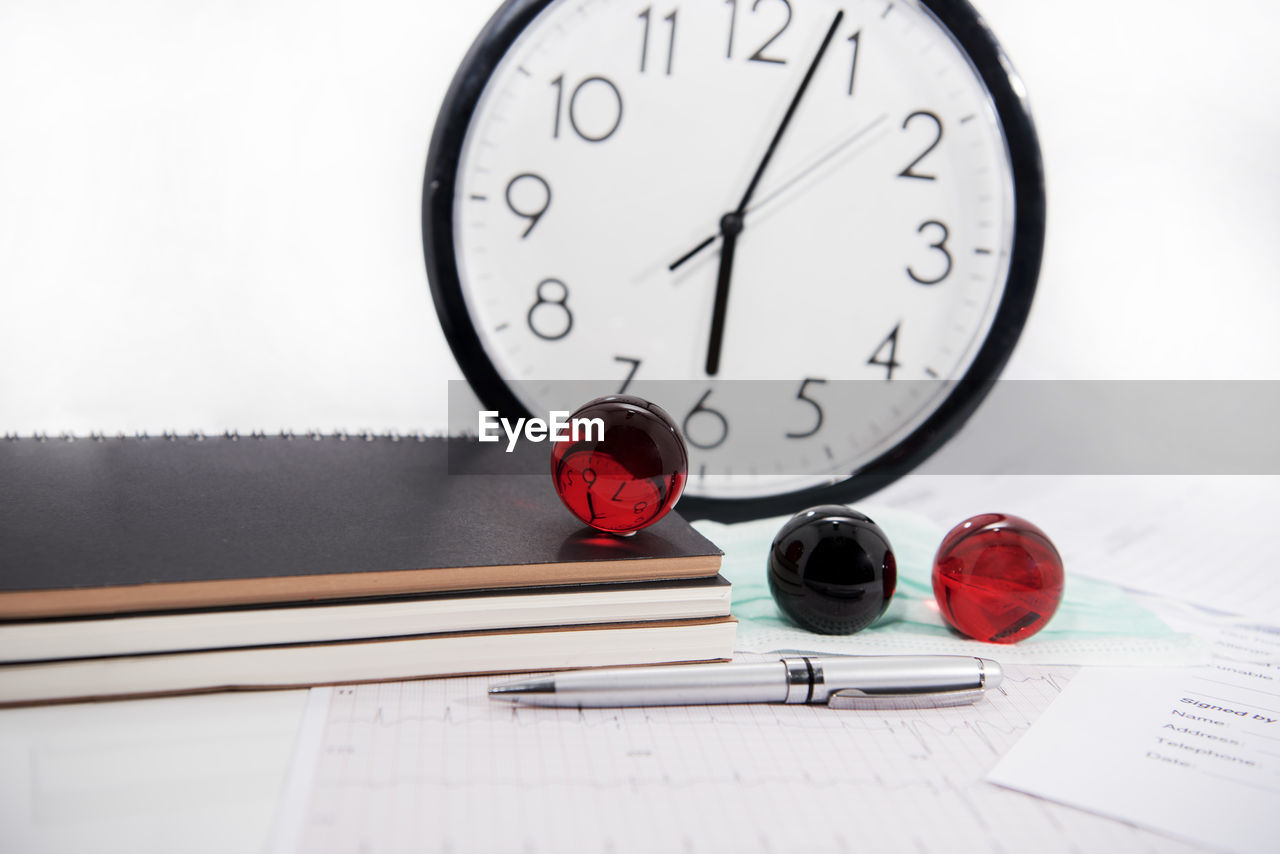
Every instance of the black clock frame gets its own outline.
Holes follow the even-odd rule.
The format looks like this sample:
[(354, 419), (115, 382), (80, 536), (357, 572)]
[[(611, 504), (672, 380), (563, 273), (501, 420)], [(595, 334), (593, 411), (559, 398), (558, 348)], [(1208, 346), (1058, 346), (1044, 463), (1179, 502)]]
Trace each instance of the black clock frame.
[[(853, 502), (875, 492), (922, 463), (962, 427), (988, 393), (1011, 355), (1029, 312), (1042, 259), (1045, 224), (1044, 176), (1038, 140), (1019, 79), (993, 34), (967, 0), (920, 0), (967, 54), (989, 92), (1002, 127), (1011, 160), (1016, 219), (1006, 287), (989, 332), (970, 367), (935, 411), (904, 440), (839, 483), (770, 496), (747, 498), (684, 497), (678, 508), (685, 517), (733, 521), (791, 513), (812, 505)], [(454, 249), (453, 213), (457, 170), (468, 125), (489, 78), (518, 36), (543, 9), (558, 0), (508, 0), (491, 18), (463, 60), (440, 109), (427, 158), (422, 210), (422, 230), (427, 273), (436, 309), (446, 338), (465, 376), (482, 403), (510, 418), (530, 415), (496, 370), (477, 334), (464, 302)]]

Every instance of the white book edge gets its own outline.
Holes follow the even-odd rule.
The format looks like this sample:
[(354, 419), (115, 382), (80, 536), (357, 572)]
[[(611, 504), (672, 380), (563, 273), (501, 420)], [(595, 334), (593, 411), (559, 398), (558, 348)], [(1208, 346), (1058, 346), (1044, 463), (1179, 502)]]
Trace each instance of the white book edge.
[(622, 585), (613, 590), (530, 592), (291, 607), (0, 624), (0, 663), (9, 663), (367, 639), (539, 627), (690, 619), (728, 616), (730, 609), (730, 585), (720, 583), (700, 585), (648, 586), (635, 589)]
[(727, 618), (720, 620), (617, 627), (560, 628), (517, 632), (436, 636), (314, 645), (258, 648), (7, 665), (0, 668), (0, 705), (229, 689), (257, 689), (409, 679), (438, 676), (725, 659), (731, 657), (737, 621)]

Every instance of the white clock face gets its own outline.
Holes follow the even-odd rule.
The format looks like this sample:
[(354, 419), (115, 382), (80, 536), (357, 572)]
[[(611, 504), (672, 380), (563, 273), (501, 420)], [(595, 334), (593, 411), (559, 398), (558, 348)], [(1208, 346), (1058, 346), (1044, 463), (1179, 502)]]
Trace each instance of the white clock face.
[(1014, 232), (1013, 178), (1006, 142), (986, 85), (958, 45), (929, 12), (910, 2), (835, 0), (563, 0), (542, 11), (511, 46), (486, 84), (463, 140), (454, 196), (453, 228), (460, 285), (470, 320), (490, 361), (535, 416), (623, 390), (654, 399), (681, 422), (691, 446), (690, 495), (735, 497), (774, 494), (844, 477), (891, 448), (922, 423), (970, 366), (989, 331), (1004, 291)]

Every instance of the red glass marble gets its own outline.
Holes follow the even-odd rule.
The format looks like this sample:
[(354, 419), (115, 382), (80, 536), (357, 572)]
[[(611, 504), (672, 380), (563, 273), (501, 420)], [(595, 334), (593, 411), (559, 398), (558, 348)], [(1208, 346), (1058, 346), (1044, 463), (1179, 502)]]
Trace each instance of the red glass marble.
[(1064, 568), (1057, 549), (1041, 529), (1024, 519), (1009, 514), (991, 513), (972, 516), (952, 529), (945, 537), (935, 556), (932, 578), (935, 597), (945, 621), (956, 630), (976, 640), (997, 643), (1012, 643), (1034, 635), (1049, 621), (1061, 601), (1064, 584)]
[(556, 491), (569, 510), (587, 525), (613, 534), (628, 535), (655, 523), (674, 507), (684, 489), (689, 468), (686, 444), (673, 419), (659, 406), (632, 395), (613, 395), (588, 402), (570, 415), (570, 421), (581, 418), (600, 418), (604, 424), (603, 439), (593, 438), (553, 444), (551, 471)]

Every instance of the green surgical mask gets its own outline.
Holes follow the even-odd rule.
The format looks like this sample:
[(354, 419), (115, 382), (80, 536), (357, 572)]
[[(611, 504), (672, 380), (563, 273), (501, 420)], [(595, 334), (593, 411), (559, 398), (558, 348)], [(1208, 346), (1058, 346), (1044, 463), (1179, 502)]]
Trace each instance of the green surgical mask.
[(898, 570), (896, 590), (887, 612), (869, 628), (852, 635), (820, 635), (800, 628), (779, 613), (767, 586), (766, 561), (773, 538), (787, 517), (727, 525), (702, 521), (693, 525), (726, 552), (721, 572), (733, 585), (733, 614), (739, 621), (736, 649), (742, 652), (798, 651), (834, 654), (959, 654), (985, 656), (1006, 663), (1093, 665), (1182, 665), (1208, 662), (1207, 646), (1192, 636), (1175, 632), (1130, 594), (1113, 584), (1074, 573), (1069, 565), (1063, 601), (1049, 623), (1037, 634), (1015, 644), (990, 644), (965, 638), (945, 626), (933, 595), (931, 576), (934, 554), (945, 532), (923, 516), (909, 511), (883, 508), (860, 508), (886, 532), (894, 550)]

